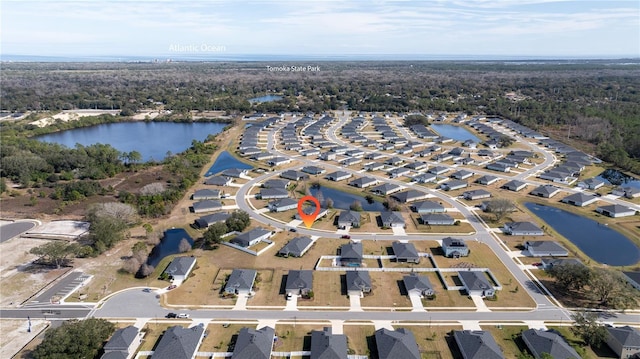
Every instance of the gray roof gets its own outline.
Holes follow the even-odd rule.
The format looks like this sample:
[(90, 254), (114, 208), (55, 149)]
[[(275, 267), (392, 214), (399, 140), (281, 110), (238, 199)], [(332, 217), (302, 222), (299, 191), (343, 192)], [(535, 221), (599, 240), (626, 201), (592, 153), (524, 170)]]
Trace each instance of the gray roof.
[(371, 281), (370, 276), (368, 271), (355, 271), (351, 270), (346, 272), (346, 277), (347, 291), (360, 291), (366, 288), (371, 288)]
[(532, 247), (535, 251), (564, 253), (566, 256), (568, 253), (568, 251), (556, 241), (526, 241), (526, 245), (531, 248)]
[(518, 188), (524, 186), (526, 186), (526, 183), (521, 181), (515, 180), (511, 180), (503, 185), (502, 187), (507, 188)]
[(310, 359), (347, 359), (348, 349), (346, 336), (342, 334), (332, 334), (332, 331), (330, 327), (326, 327), (321, 331), (311, 331), (311, 352)]
[(418, 252), (413, 243), (393, 242), (392, 247), (394, 255), (399, 258), (415, 258), (419, 257)]
[(433, 290), (433, 287), (429, 280), (427, 276), (421, 275), (417, 275), (416, 273), (412, 273), (409, 275), (403, 276), (403, 282), (407, 291), (412, 291), (410, 290), (416, 289), (422, 292), (426, 290)]
[(567, 196), (562, 199), (563, 202), (568, 201), (579, 203), (587, 202), (594, 199), (598, 199), (595, 195), (587, 194), (580, 192), (579, 192)]
[(355, 243), (352, 242), (345, 244), (340, 247), (340, 257), (345, 258), (362, 258), (363, 254), (363, 246), (361, 242)]
[(221, 192), (219, 191), (221, 190), (207, 189), (199, 189), (201, 190), (196, 190), (193, 195), (192, 198), (196, 199), (197, 198), (211, 198), (220, 197)]
[(400, 192), (392, 195), (392, 197), (403, 203), (409, 202), (415, 200), (419, 198), (423, 198), (427, 195), (423, 192), (411, 189), (406, 191)]
[(253, 283), (257, 274), (257, 271), (253, 269), (234, 269), (229, 277), (225, 286), (225, 290), (232, 289), (236, 291), (241, 290), (250, 291), (253, 286)]
[(173, 276), (179, 275), (183, 276), (187, 275), (190, 269), (196, 261), (195, 257), (182, 256), (180, 257), (175, 257), (171, 262), (167, 268), (165, 269), (165, 273), (169, 274)]
[(548, 267), (560, 266), (569, 265), (584, 265), (579, 259), (575, 258), (561, 258), (547, 257), (543, 257), (540, 261)]
[(337, 171), (332, 173), (331, 173), (326, 176), (326, 177), (335, 178), (339, 178), (347, 176), (351, 176), (352, 175), (348, 172), (342, 171)]
[(627, 326), (619, 327), (611, 327), (607, 326), (606, 329), (610, 336), (612, 336), (618, 342), (627, 347), (640, 348), (640, 330), (632, 327)]
[(350, 223), (357, 223), (359, 224), (361, 219), (361, 215), (359, 212), (347, 210), (346, 210), (339, 212), (338, 222), (341, 223), (349, 222)]
[(633, 211), (635, 212), (635, 209), (629, 207), (616, 204), (612, 205), (610, 205), (602, 206), (598, 207), (598, 209), (611, 213), (623, 213)]
[(483, 189), (475, 189), (477, 190), (472, 190), (464, 192), (463, 195), (464, 196), (473, 197), (480, 196), (484, 196), (488, 195), (491, 196), (491, 194), (490, 192)]
[(222, 175), (234, 177), (240, 177), (240, 175), (246, 173), (247, 171), (246, 169), (234, 168), (229, 168), (219, 173)]
[(463, 330), (461, 331), (454, 331), (453, 335), (460, 351), (465, 359), (504, 359), (504, 356), (501, 350), (489, 332), (485, 331), (477, 331)]
[(233, 353), (231, 359), (270, 359), (274, 340), (275, 330), (270, 327), (266, 326), (258, 330), (247, 328), (246, 327), (241, 329), (237, 338)]
[(133, 342), (137, 336), (139, 329), (132, 325), (115, 331), (109, 341), (105, 344), (104, 349), (106, 351), (127, 351), (129, 347)]
[(423, 223), (427, 224), (441, 222), (455, 222), (454, 218), (447, 214), (443, 213), (431, 213), (427, 214), (421, 215), (420, 219), (421, 219)]
[(451, 247), (467, 247), (467, 246), (464, 240), (451, 237), (447, 237), (442, 239), (442, 246)]
[(527, 232), (542, 231), (540, 227), (539, 227), (535, 224), (531, 222), (525, 222), (509, 222), (504, 225), (510, 227), (513, 232), (518, 232), (525, 231)]
[(400, 186), (395, 184), (384, 183), (382, 184), (372, 188), (371, 190), (374, 192), (380, 192), (387, 193), (391, 191), (396, 190), (401, 188)]
[(461, 180), (451, 180), (443, 184), (445, 186), (448, 188), (463, 187), (468, 185), (469, 184), (465, 181)]
[(400, 223), (404, 224), (405, 222), (400, 212), (396, 211), (383, 211), (385, 212), (381, 212), (380, 216), (383, 224), (389, 223), (393, 224)]
[(354, 180), (349, 183), (351, 185), (355, 186), (357, 185), (361, 187), (362, 186), (366, 184), (375, 183), (377, 182), (377, 180), (373, 178), (367, 177), (363, 177)]
[(294, 238), (279, 250), (279, 254), (286, 255), (293, 255), (297, 257), (301, 256), (303, 251), (312, 243), (312, 238), (305, 236), (301, 236), (303, 237), (298, 237)]
[(415, 210), (416, 212), (425, 211), (443, 211), (444, 207), (440, 204), (436, 202), (427, 200), (428, 201), (425, 201), (417, 202), (411, 205), (411, 208)]
[(396, 330), (391, 330), (384, 328), (376, 330), (375, 335), (376, 344), (379, 359), (420, 359), (421, 355), (413, 333), (411, 331), (404, 328), (400, 328)]
[(457, 273), (459, 277), (467, 289), (472, 290), (483, 290), (492, 289), (493, 287), (488, 281), (484, 272), (476, 271), (461, 271)]
[(264, 188), (259, 191), (261, 197), (285, 196), (288, 196), (289, 194), (287, 190), (283, 188)]
[(232, 242), (237, 243), (239, 243), (243, 245), (248, 246), (250, 242), (271, 232), (263, 228), (259, 227), (253, 229), (248, 232), (242, 233), (234, 238), (233, 238)]
[(265, 181), (262, 185), (263, 188), (276, 188), (285, 189), (289, 182), (289, 180), (272, 179), (268, 179), (270, 180)]
[(570, 359), (574, 358), (579, 359), (581, 358), (575, 350), (556, 332), (552, 330), (546, 331), (533, 329), (529, 329), (521, 333), (523, 340), (535, 358), (540, 358), (544, 352), (551, 355), (554, 358)]
[(212, 200), (201, 200), (203, 201), (193, 202), (192, 207), (195, 212), (200, 211), (204, 211), (211, 210), (211, 211), (222, 208), (222, 205), (220, 201)]
[(273, 205), (277, 208), (282, 207), (287, 207), (293, 205), (297, 205), (299, 201), (291, 198), (283, 198), (281, 199), (274, 200), (270, 202), (269, 201), (269, 205)]
[(230, 181), (230, 177), (220, 176), (213, 176), (211, 177), (210, 177), (205, 180), (205, 184), (210, 185), (225, 185)]
[(226, 212), (219, 212), (207, 215), (201, 217), (195, 221), (197, 225), (201, 228), (207, 227), (208, 226), (214, 223), (221, 222), (223, 222), (231, 216), (231, 214)]
[(154, 353), (150, 358), (157, 359), (192, 359), (199, 345), (204, 333), (204, 327), (199, 325), (189, 328), (185, 328), (181, 326), (176, 326), (168, 328), (162, 336), (155, 349)]
[(100, 358), (101, 359), (128, 359), (129, 355), (127, 351), (111, 351), (103, 354)]
[(485, 182), (490, 182), (498, 179), (498, 177), (490, 175), (484, 175), (476, 180), (476, 182), (480, 183)]
[(289, 270), (286, 281), (285, 286), (285, 290), (306, 290), (304, 289), (313, 290), (313, 270)]
[(534, 194), (544, 194), (548, 196), (549, 196), (555, 193), (560, 190), (559, 188), (551, 185), (541, 185), (533, 190), (531, 193)]

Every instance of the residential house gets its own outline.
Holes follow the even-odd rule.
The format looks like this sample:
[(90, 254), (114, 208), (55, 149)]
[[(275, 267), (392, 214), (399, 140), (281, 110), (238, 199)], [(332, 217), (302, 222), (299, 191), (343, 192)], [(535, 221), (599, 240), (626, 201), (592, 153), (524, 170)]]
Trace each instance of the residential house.
[(435, 174), (427, 173), (422, 173), (413, 177), (413, 181), (415, 181), (419, 183), (429, 183), (434, 182), (437, 180), (437, 176)]
[(382, 184), (372, 188), (371, 191), (372, 192), (379, 195), (388, 195), (399, 191), (403, 188), (401, 186), (394, 184), (386, 183)]
[(610, 205), (598, 207), (595, 212), (597, 212), (610, 217), (616, 218), (635, 215), (637, 210), (625, 206), (614, 204), (615, 205)]
[(297, 209), (298, 205), (298, 200), (296, 200), (289, 198), (283, 198), (278, 200), (270, 201), (268, 204), (268, 208), (270, 212), (281, 212), (294, 209)]
[(219, 212), (203, 216), (199, 218), (194, 221), (194, 225), (196, 228), (203, 229), (207, 228), (215, 223), (224, 222), (232, 215), (226, 212)]
[(546, 198), (550, 198), (552, 197), (561, 191), (561, 189), (555, 186), (549, 185), (541, 185), (530, 192), (530, 194), (536, 196)]
[(235, 168), (229, 168), (220, 172), (220, 175), (223, 176), (235, 178), (240, 178), (247, 175), (248, 171), (247, 169)]
[(521, 337), (526, 346), (536, 359), (544, 358), (545, 353), (553, 358), (574, 359), (580, 359), (581, 357), (566, 341), (559, 333), (553, 330), (545, 330), (529, 329), (521, 332)]
[(444, 162), (450, 160), (451, 160), (455, 157), (452, 154), (448, 153), (440, 153), (442, 154), (438, 154), (432, 157), (432, 160), (436, 162)]
[(365, 155), (365, 159), (376, 160), (386, 157), (384, 154), (376, 152), (370, 152)]
[(391, 330), (384, 328), (382, 328), (375, 331), (375, 340), (379, 359), (396, 359), (400, 358), (405, 359), (418, 359), (422, 358), (420, 351), (413, 334), (410, 330), (404, 328), (400, 328), (396, 330)]
[(449, 154), (457, 157), (461, 156), (465, 153), (465, 149), (458, 147), (456, 147), (448, 152)]
[(262, 188), (258, 193), (258, 198), (265, 200), (272, 199), (281, 199), (288, 198), (289, 194), (289, 193), (286, 189), (278, 188)]
[(624, 271), (622, 272), (627, 282), (628, 282), (635, 288), (639, 290), (640, 290), (640, 272), (636, 271), (635, 272), (631, 271)]
[(637, 358), (640, 353), (640, 330), (629, 326), (618, 327), (606, 326), (607, 335), (605, 341), (609, 347), (613, 350), (620, 359), (633, 358)]
[(410, 206), (411, 210), (419, 214), (438, 213), (442, 213), (446, 211), (444, 207), (439, 203), (432, 201), (423, 201), (414, 203)]
[(301, 257), (312, 247), (313, 241), (310, 237), (306, 236), (302, 236), (300, 237), (295, 237), (279, 250), (278, 253), (279, 256), (287, 257), (291, 256), (294, 257)]
[(399, 157), (391, 157), (386, 160), (385, 159), (385, 164), (393, 166), (395, 166), (399, 165), (404, 162), (404, 159), (403, 159)]
[(363, 255), (363, 247), (362, 243), (358, 242), (358, 243), (351, 242), (341, 246), (339, 249), (340, 262), (342, 266), (355, 267), (362, 265)]
[(306, 157), (312, 156), (316, 156), (320, 154), (320, 151), (317, 149), (307, 149), (309, 150), (304, 150), (300, 152), (301, 154), (302, 155)]
[(569, 204), (580, 207), (586, 206), (598, 200), (598, 196), (582, 193), (583, 192), (578, 192), (565, 197), (561, 201), (561, 202)]
[(561, 256), (568, 256), (568, 251), (556, 241), (526, 241), (524, 247), (529, 252), (530, 256), (535, 257), (552, 256), (550, 257)]
[(424, 199), (428, 197), (427, 193), (416, 190), (410, 189), (412, 190), (409, 190), (397, 193), (391, 195), (391, 197), (396, 199), (397, 200), (402, 203), (406, 203), (413, 202), (419, 200)]
[(405, 222), (401, 212), (395, 211), (385, 211), (380, 213), (380, 219), (383, 227), (394, 228), (405, 228)]
[(171, 277), (174, 282), (182, 282), (187, 279), (192, 270), (195, 266), (196, 262), (196, 258), (189, 256), (181, 256), (173, 258), (173, 259), (164, 271), (164, 272)]
[(275, 157), (273, 158), (268, 160), (267, 163), (270, 166), (278, 166), (286, 164), (291, 162), (291, 158), (285, 157)]
[(230, 185), (233, 181), (234, 180), (230, 177), (222, 176), (214, 176), (207, 178), (204, 183), (208, 185), (226, 186)]
[(469, 178), (473, 176), (473, 173), (469, 171), (463, 170), (458, 170), (449, 176), (455, 179), (462, 180)]
[(191, 198), (194, 200), (205, 200), (216, 199), (220, 199), (221, 195), (221, 191), (219, 190), (205, 189), (201, 189), (196, 191), (195, 191)]
[(441, 247), (445, 257), (458, 258), (464, 256), (468, 256), (470, 251), (464, 240), (450, 237), (445, 237), (442, 241)]
[(427, 225), (455, 225), (455, 219), (449, 215), (444, 213), (431, 213), (429, 214), (424, 214), (420, 216), (420, 223)]
[(342, 166), (346, 166), (346, 167), (354, 165), (362, 162), (362, 159), (358, 157), (349, 157), (340, 161), (340, 163)]
[(191, 207), (194, 214), (195, 213), (210, 212), (222, 209), (222, 205), (219, 201), (211, 200), (201, 200), (203, 201), (194, 202)]
[(249, 247), (267, 239), (272, 236), (273, 232), (260, 227), (253, 229), (249, 231), (238, 235), (230, 241), (230, 242), (243, 247)]
[(311, 332), (311, 338), (310, 359), (346, 359), (348, 354), (347, 336), (343, 334), (332, 334), (332, 327), (324, 327), (322, 331), (315, 330)]
[(270, 359), (273, 347), (275, 335), (275, 330), (268, 326), (258, 329), (253, 329), (244, 327), (239, 332), (231, 359), (245, 359), (249, 358), (254, 359)]
[(427, 172), (430, 173), (434, 174), (439, 175), (445, 174), (446, 172), (450, 171), (450, 169), (446, 167), (442, 166), (437, 166), (429, 169)]
[(411, 273), (410, 275), (403, 276), (403, 282), (408, 295), (417, 295), (421, 297), (430, 297), (435, 295), (435, 291), (431, 283), (427, 277), (423, 275), (419, 275), (415, 273)]
[(480, 199), (489, 198), (491, 197), (491, 193), (485, 190), (481, 189), (476, 189), (478, 190), (473, 190), (467, 191), (462, 194), (463, 198), (467, 200), (476, 200)]
[(577, 184), (577, 186), (584, 189), (588, 189), (595, 190), (601, 187), (605, 184), (605, 182), (596, 178), (590, 178), (582, 181)]
[(361, 215), (359, 212), (348, 210), (344, 210), (339, 213), (337, 223), (339, 228), (343, 229), (349, 227), (356, 228), (360, 228), (361, 219)]
[(116, 330), (107, 343), (103, 346), (104, 353), (101, 357), (101, 359), (117, 358), (121, 358), (125, 359), (133, 357), (134, 354), (141, 341), (144, 334), (140, 332), (138, 328), (132, 325), (127, 326), (127, 327)]
[(152, 359), (195, 359), (197, 350), (201, 343), (204, 336), (205, 327), (198, 325), (190, 328), (185, 328), (181, 326), (177, 326), (169, 327), (162, 335), (151, 356)]
[(544, 231), (540, 227), (535, 224), (531, 222), (510, 222), (504, 224), (504, 229), (506, 233), (511, 235), (530, 236), (540, 236), (544, 235)]
[(286, 190), (289, 185), (290, 185), (290, 181), (288, 180), (272, 179), (270, 179), (261, 184), (263, 188), (275, 188), (282, 189)]
[(228, 294), (242, 294), (247, 295), (251, 293), (253, 289), (254, 282), (257, 275), (257, 271), (253, 269), (234, 269), (228, 279), (226, 283), (224, 288), (224, 292)]
[(558, 183), (569, 183), (572, 178), (571, 174), (569, 173), (564, 172), (551, 169), (553, 170), (549, 170), (545, 171), (539, 175), (539, 178), (547, 180)]
[(352, 177), (352, 174), (348, 172), (342, 171), (337, 171), (327, 175), (326, 178), (332, 181), (341, 181)]
[(505, 358), (500, 348), (491, 334), (487, 331), (479, 331), (463, 330), (461, 331), (454, 331), (453, 336), (459, 350), (463, 359), (503, 359)]
[(364, 169), (367, 171), (376, 171), (381, 170), (385, 168), (385, 164), (380, 162), (373, 162), (365, 165), (364, 164)]
[(349, 182), (349, 185), (359, 188), (365, 188), (376, 185), (379, 182), (374, 178), (366, 177), (362, 177)]
[(546, 257), (542, 257), (540, 261), (543, 269), (548, 270), (554, 267), (569, 265), (584, 265), (579, 259), (573, 258), (564, 258)]
[(413, 162), (411, 163), (407, 164), (403, 167), (416, 171), (417, 171), (428, 168), (427, 167), (427, 163), (423, 162)]
[(630, 199), (638, 197), (640, 197), (640, 188), (633, 187), (629, 186), (620, 186), (616, 188), (611, 192), (613, 195), (625, 197)]
[(487, 278), (486, 274), (481, 271), (476, 271), (467, 270), (463, 271), (459, 271), (458, 276), (464, 287), (468, 295), (476, 295), (484, 297), (493, 297), (495, 294), (495, 290)]
[(331, 161), (336, 159), (337, 158), (337, 154), (334, 152), (327, 151), (320, 154), (319, 158), (322, 160), (327, 161)]
[(419, 263), (420, 259), (420, 256), (415, 247), (413, 243), (407, 242), (392, 242), (392, 248), (396, 261), (398, 262)]
[(357, 296), (362, 297), (365, 293), (370, 293), (372, 288), (370, 276), (368, 271), (357, 271), (351, 270), (346, 272), (346, 278), (347, 296)]
[(287, 171), (283, 171), (280, 175), (281, 178), (284, 178), (290, 180), (297, 181), (302, 180), (309, 179), (309, 175), (299, 171), (293, 170), (285, 170)]
[(498, 181), (499, 179), (498, 177), (489, 175), (484, 175), (476, 180), (475, 182), (481, 184), (486, 185), (490, 185)]
[(273, 154), (269, 152), (261, 152), (251, 156), (250, 158), (257, 161), (265, 161), (271, 159), (275, 157), (274, 154)]
[(516, 192), (521, 190), (527, 187), (527, 184), (524, 182), (516, 180), (511, 180), (503, 185), (501, 188)]
[(289, 270), (287, 276), (285, 283), (285, 293), (288, 295), (297, 295), (301, 296), (306, 297), (313, 291), (313, 270)]
[(511, 166), (501, 162), (492, 162), (494, 163), (489, 163), (486, 167), (487, 169), (502, 172), (506, 172), (504, 173), (510, 172), (511, 168)]
[(390, 178), (397, 178), (402, 176), (406, 176), (412, 172), (407, 168), (403, 167), (397, 167), (387, 171), (387, 176), (388, 174)]
[(449, 191), (456, 190), (464, 188), (468, 186), (468, 184), (466, 181), (456, 180), (451, 180), (449, 181), (444, 183), (440, 185), (440, 188), (444, 189), (445, 191)]
[(324, 168), (316, 166), (306, 166), (302, 168), (301, 171), (312, 175), (317, 175), (325, 173), (326, 171)]

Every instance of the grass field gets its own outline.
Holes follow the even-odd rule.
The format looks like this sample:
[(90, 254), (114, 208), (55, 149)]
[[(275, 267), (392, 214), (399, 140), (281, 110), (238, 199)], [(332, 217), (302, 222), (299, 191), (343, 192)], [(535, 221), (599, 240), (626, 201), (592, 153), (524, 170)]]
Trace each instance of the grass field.
[(372, 290), (370, 294), (361, 299), (361, 307), (396, 307), (400, 308), (405, 307), (411, 307), (411, 303), (407, 296), (401, 294), (401, 288), (405, 288), (402, 284), (402, 277), (409, 273), (387, 272), (370, 272), (370, 275), (372, 283)]
[(311, 344), (311, 330), (321, 330), (321, 326), (306, 324), (295, 324), (297, 325), (288, 324), (284, 325), (276, 325), (276, 334), (278, 339), (274, 345), (274, 351), (285, 352), (310, 350)]
[(246, 327), (255, 328), (255, 325), (251, 324), (250, 325), (244, 324), (232, 324), (228, 325), (218, 324), (208, 324), (206, 331), (206, 336), (198, 350), (208, 352), (225, 352), (232, 351), (233, 345), (232, 345), (237, 335), (241, 328)]
[(349, 349), (353, 354), (362, 355), (370, 355), (370, 344), (375, 345), (375, 340), (372, 339), (376, 328), (372, 325), (349, 325), (349, 323), (345, 322), (343, 328), (343, 332), (347, 337), (347, 344)]
[(526, 326), (481, 326), (482, 330), (489, 331), (501, 349), (506, 358), (515, 358), (524, 353), (528, 353), (526, 346), (520, 337), (520, 333), (525, 330), (530, 329)]
[(453, 342), (447, 339), (449, 332), (453, 330), (461, 330), (462, 326), (443, 326), (421, 325), (408, 325), (404, 326), (398, 326), (393, 328), (403, 327), (412, 331), (417, 343), (423, 359), (454, 359), (450, 346)]

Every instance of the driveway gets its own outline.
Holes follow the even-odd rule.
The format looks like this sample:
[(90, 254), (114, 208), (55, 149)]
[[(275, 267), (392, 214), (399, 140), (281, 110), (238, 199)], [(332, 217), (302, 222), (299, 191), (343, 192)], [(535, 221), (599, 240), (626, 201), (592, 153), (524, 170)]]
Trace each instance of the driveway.
[(246, 310), (247, 300), (248, 302), (249, 296), (246, 294), (238, 294), (236, 302), (233, 308), (233, 310)]
[(417, 312), (425, 312), (424, 306), (423, 306), (421, 298), (418, 294), (414, 293), (409, 293), (409, 298), (411, 302), (413, 308), (412, 311)]
[(359, 296), (355, 295), (351, 295), (349, 296), (350, 304), (350, 311), (363, 311), (361, 307), (360, 298)]
[(393, 234), (396, 235), (402, 235), (402, 236), (406, 235), (406, 232), (404, 228), (402, 227), (392, 227)]
[(285, 311), (297, 311), (297, 304), (298, 296), (296, 295), (292, 295), (286, 302)]

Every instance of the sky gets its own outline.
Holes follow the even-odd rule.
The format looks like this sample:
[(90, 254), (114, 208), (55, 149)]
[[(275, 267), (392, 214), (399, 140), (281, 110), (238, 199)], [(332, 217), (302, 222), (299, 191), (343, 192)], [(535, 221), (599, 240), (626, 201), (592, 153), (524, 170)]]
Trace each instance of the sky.
[(3, 0), (0, 5), (0, 55), (61, 56), (156, 56), (162, 58), (177, 58), (188, 56), (274, 55), (330, 56), (379, 55), (441, 57), (490, 56), (498, 58), (521, 57), (600, 58), (640, 57), (640, 0), (609, 1), (569, 0), (441, 0), (404, 1), (330, 0), (261, 0), (129, 1), (121, 0), (43, 1)]

